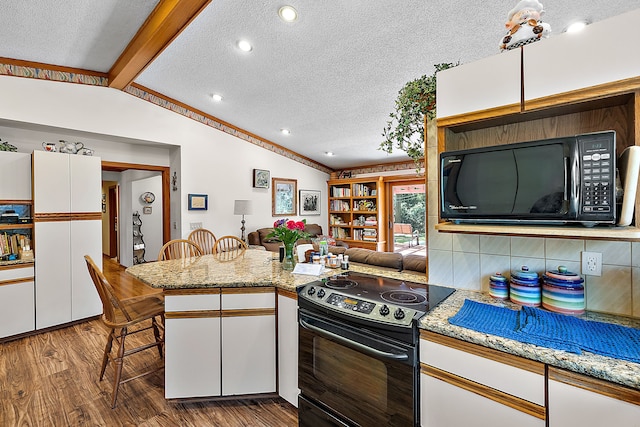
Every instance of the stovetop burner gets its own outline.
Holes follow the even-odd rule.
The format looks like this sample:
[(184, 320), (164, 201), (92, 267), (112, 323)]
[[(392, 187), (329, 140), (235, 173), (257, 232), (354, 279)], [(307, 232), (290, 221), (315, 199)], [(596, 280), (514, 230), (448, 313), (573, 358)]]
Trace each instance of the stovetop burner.
[(422, 304), (426, 301), (426, 297), (422, 295), (415, 292), (402, 290), (395, 290), (391, 291), (386, 291), (381, 293), (380, 296), (384, 301), (397, 304), (409, 305), (418, 304)]
[(358, 284), (356, 281), (350, 280), (345, 277), (336, 276), (331, 278), (326, 281), (326, 286), (332, 289), (349, 289), (354, 287)]

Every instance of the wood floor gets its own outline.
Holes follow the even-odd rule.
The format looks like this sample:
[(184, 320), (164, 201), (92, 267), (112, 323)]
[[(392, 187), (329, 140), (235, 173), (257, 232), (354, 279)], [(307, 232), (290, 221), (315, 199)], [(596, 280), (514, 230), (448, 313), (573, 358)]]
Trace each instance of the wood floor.
[[(297, 409), (282, 399), (263, 399), (189, 403), (167, 402), (164, 398), (164, 371), (132, 381), (121, 386), (116, 409), (110, 408), (112, 369), (108, 367), (104, 381), (97, 381), (107, 331), (99, 320), (92, 320), (61, 329), (0, 344), (0, 426), (230, 426), (297, 426)], [(131, 357), (127, 361), (136, 368), (157, 363), (157, 352), (148, 351)], [(154, 292), (153, 288), (144, 289), (144, 284), (130, 282), (122, 288), (122, 296), (132, 296), (140, 292)], [(110, 269), (105, 259), (105, 273)]]

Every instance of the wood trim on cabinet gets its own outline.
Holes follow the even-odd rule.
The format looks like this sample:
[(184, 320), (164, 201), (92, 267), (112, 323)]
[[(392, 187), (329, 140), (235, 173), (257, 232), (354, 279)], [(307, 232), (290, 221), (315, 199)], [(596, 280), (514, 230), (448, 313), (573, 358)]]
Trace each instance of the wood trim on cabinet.
[(274, 293), (276, 288), (272, 286), (264, 287), (257, 286), (255, 287), (239, 287), (229, 288), (231, 287), (221, 288), (222, 294), (245, 294), (268, 293)]
[(123, 89), (139, 75), (199, 14), (212, 0), (161, 0), (149, 16), (109, 71), (109, 87), (117, 89)]
[(202, 318), (218, 318), (222, 316), (219, 310), (191, 310), (193, 311), (169, 312), (165, 312), (165, 319), (179, 319)]
[(437, 119), (437, 124), (438, 128), (443, 127), (454, 127), (458, 125), (489, 119), (495, 119), (496, 117), (505, 116), (522, 112), (521, 111), (521, 104), (511, 104), (509, 105), (502, 106), (489, 109), (440, 118)]
[(220, 288), (188, 288), (184, 289), (164, 289), (162, 293), (166, 296), (179, 295), (213, 295), (220, 294)]
[(33, 201), (29, 199), (30, 200), (14, 200), (4, 199), (0, 199), (0, 205), (16, 204), (25, 205), (33, 205)]
[(257, 316), (268, 316), (276, 314), (276, 308), (256, 308), (254, 309), (229, 309), (221, 311), (221, 317), (234, 317)]
[(421, 373), (476, 394), (519, 411), (535, 417), (542, 420), (546, 420), (546, 408), (528, 401), (492, 388), (482, 384), (471, 381), (467, 379), (425, 364), (421, 364)]
[(102, 219), (102, 212), (71, 212), (69, 213), (61, 212), (59, 213), (35, 213), (33, 216), (33, 222), (48, 222), (71, 221), (98, 220)]
[(518, 356), (506, 353), (476, 344), (467, 342), (454, 338), (442, 335), (430, 331), (420, 330), (420, 338), (429, 341), (472, 354), (505, 364), (543, 376), (545, 375), (545, 364)]
[(30, 276), (32, 277), (16, 278), (17, 279), (0, 280), (0, 286), (16, 284), (18, 283), (33, 282), (35, 281), (35, 276)]
[(549, 366), (548, 371), (548, 379), (560, 382), (568, 385), (577, 387), (615, 399), (627, 402), (636, 405), (640, 405), (640, 390), (636, 390), (622, 385), (612, 383), (604, 380)]
[(298, 299), (298, 295), (297, 292), (283, 289), (278, 288), (277, 290), (277, 294), (282, 296), (285, 297), (296, 300)]
[(34, 261), (31, 261), (27, 262), (12, 264), (8, 264), (4, 265), (0, 264), (0, 271), (13, 269), (28, 268), (33, 268), (34, 264)]

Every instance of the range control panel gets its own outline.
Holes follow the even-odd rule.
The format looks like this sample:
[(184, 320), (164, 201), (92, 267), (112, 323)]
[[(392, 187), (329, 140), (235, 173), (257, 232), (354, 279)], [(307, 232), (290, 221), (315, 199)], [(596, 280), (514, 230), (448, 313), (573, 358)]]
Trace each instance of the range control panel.
[(599, 138), (595, 135), (585, 135), (585, 138), (580, 140), (581, 171), (582, 186), (581, 213), (608, 216), (615, 219), (615, 147), (612, 140), (605, 138)]
[(314, 284), (307, 284), (299, 293), (299, 298), (303, 298), (324, 307), (357, 317), (383, 323), (411, 327), (414, 316), (419, 313), (423, 313), (407, 307), (401, 307), (391, 304), (372, 301), (360, 297), (347, 295), (335, 290), (326, 288), (322, 286)]

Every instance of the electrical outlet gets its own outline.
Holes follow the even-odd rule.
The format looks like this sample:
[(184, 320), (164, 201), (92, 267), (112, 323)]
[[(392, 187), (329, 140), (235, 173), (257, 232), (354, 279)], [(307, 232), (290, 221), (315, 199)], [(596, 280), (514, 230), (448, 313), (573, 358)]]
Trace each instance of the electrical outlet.
[(202, 228), (202, 222), (194, 222), (190, 223), (190, 230), (194, 230)]
[(582, 252), (582, 275), (602, 276), (602, 254), (595, 252)]

